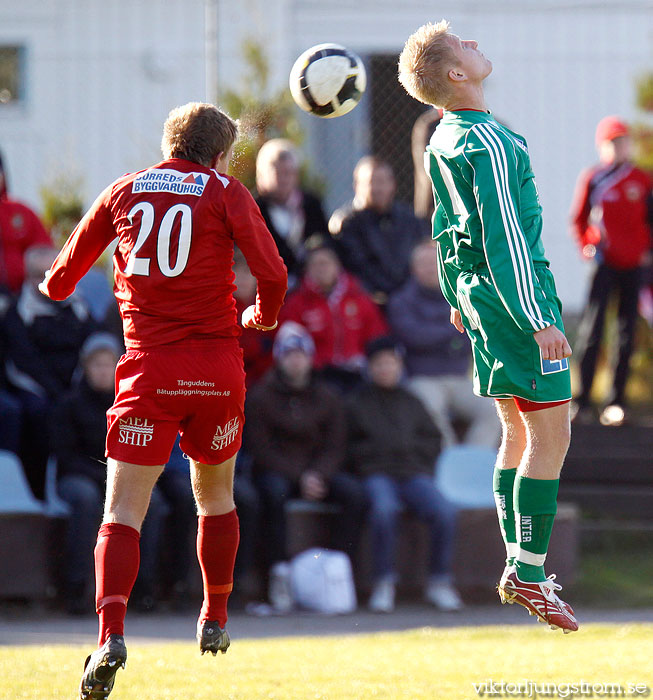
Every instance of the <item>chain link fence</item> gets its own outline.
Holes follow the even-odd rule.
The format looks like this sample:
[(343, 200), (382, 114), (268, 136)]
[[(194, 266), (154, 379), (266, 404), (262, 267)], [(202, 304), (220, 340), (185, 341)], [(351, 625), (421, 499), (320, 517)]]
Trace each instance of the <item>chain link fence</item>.
[[(411, 147), (411, 136), (417, 120), (433, 110), (409, 97), (397, 80), (397, 68), (398, 54), (376, 54), (363, 57), (367, 71), (367, 89), (359, 105), (347, 115), (336, 119), (321, 119), (308, 115), (302, 120), (307, 137), (305, 152), (311, 168), (324, 183), (323, 194), (327, 214), (353, 198), (352, 173), (357, 161), (365, 155), (375, 155), (389, 162), (395, 173), (397, 184), (397, 198), (413, 206), (414, 202), (414, 168)], [(431, 189), (426, 180), (426, 195), (421, 198), (430, 207)], [(427, 128), (422, 138), (428, 138), (432, 132)]]

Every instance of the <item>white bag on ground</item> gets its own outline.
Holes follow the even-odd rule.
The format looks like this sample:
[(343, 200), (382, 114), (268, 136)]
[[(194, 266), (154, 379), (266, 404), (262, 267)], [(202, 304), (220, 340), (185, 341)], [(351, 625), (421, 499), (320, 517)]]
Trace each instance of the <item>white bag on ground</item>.
[(343, 552), (319, 548), (312, 548), (301, 553), (293, 558), (290, 563), (290, 574), (291, 586), (295, 603), (301, 608), (326, 614), (343, 614), (353, 612), (356, 608), (356, 596), (351, 563), (348, 556)]

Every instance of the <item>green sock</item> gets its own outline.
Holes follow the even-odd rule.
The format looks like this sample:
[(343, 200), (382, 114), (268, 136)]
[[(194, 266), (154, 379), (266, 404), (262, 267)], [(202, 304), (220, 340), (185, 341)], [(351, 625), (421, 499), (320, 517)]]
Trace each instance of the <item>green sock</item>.
[(557, 507), (557, 498), (559, 479), (551, 480), (542, 480), (519, 476), (515, 479), (514, 496), (514, 505), (519, 552), (515, 562), (518, 576), (521, 581), (536, 582), (545, 580), (544, 564)]
[(518, 550), (517, 543), (515, 517), (513, 503), (513, 495), (516, 469), (501, 469), (495, 466), (493, 477), (493, 489), (501, 533), (505, 544), (507, 553), (506, 564), (511, 566), (514, 562), (515, 554)]

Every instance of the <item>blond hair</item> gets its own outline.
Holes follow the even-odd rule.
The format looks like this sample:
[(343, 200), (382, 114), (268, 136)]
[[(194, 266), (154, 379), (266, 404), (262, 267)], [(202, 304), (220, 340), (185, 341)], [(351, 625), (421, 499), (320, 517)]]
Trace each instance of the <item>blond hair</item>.
[(214, 105), (206, 103), (190, 102), (171, 111), (164, 125), (161, 147), (164, 158), (181, 158), (209, 167), (220, 153), (227, 153), (238, 136), (238, 124)]
[(448, 71), (458, 63), (449, 39), (449, 24), (445, 19), (435, 24), (430, 22), (422, 26), (409, 37), (399, 57), (399, 81), (410, 95), (421, 102), (444, 108), (452, 93), (452, 85), (448, 78)]

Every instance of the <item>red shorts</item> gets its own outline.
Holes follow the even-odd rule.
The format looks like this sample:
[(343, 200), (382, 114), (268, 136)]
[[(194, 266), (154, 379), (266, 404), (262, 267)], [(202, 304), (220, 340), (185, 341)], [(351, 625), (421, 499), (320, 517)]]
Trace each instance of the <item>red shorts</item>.
[(133, 464), (152, 465), (167, 464), (178, 432), (181, 436), (180, 447), (192, 460), (207, 464), (219, 464), (236, 454), (241, 444), (244, 418), (245, 380), (242, 353), (237, 338), (204, 341), (189, 341), (146, 351), (130, 350), (120, 359), (116, 369), (116, 399), (107, 413), (108, 427), (105, 456)]
[(536, 402), (514, 396), (513, 398), (516, 405), (520, 412), (531, 412), (546, 409), (564, 404), (570, 402), (570, 399), (566, 399), (561, 401), (547, 402)]

